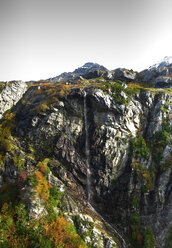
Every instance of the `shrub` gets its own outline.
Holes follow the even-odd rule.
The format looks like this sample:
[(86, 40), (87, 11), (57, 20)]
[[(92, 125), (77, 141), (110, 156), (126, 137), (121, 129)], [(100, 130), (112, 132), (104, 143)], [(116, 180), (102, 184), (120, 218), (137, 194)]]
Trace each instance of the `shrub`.
[(47, 164), (49, 161), (49, 159), (47, 158), (45, 159), (41, 162), (38, 163), (37, 166), (41, 173), (42, 173), (47, 176), (50, 171), (49, 166), (48, 168)]
[(53, 242), (54, 246), (55, 247), (74, 248), (86, 248), (86, 246), (79, 236), (74, 230), (70, 224), (62, 217), (59, 216), (56, 220), (54, 220), (50, 223), (44, 225), (44, 232), (46, 236), (50, 236), (50, 240)]
[(48, 200), (49, 196), (49, 185), (48, 181), (44, 178), (43, 174), (39, 171), (37, 171), (35, 172), (36, 176), (36, 181), (37, 183), (36, 187), (36, 191), (38, 195), (39, 196), (44, 200)]
[(160, 163), (163, 158), (163, 152), (166, 146), (171, 144), (171, 140), (170, 135), (172, 133), (172, 129), (165, 121), (162, 125), (162, 130), (155, 133), (153, 137), (153, 141), (152, 150), (153, 160), (158, 168), (159, 165), (160, 167)]
[(13, 129), (14, 131), (15, 125), (15, 115), (13, 113), (9, 113), (7, 112), (4, 117), (3, 121), (0, 125), (0, 148), (1, 154), (4, 154), (5, 156), (5, 153), (11, 151), (13, 145), (12, 143), (12, 139), (11, 137)]
[(154, 183), (155, 175), (155, 173), (154, 168), (150, 167), (151, 168), (145, 168), (142, 164), (142, 159), (148, 160), (149, 156), (149, 149), (143, 137), (142, 136), (138, 136), (130, 141), (130, 154), (133, 159), (134, 157), (134, 160), (131, 165), (135, 170), (136, 171), (139, 178), (144, 181), (144, 185), (143, 189), (144, 191), (152, 188)]
[(14, 155), (13, 157), (13, 161), (16, 167), (18, 167), (19, 171), (20, 169), (21, 171), (23, 164), (24, 166), (25, 160), (22, 156), (18, 155), (20, 156)]
[(49, 192), (49, 202), (53, 207), (54, 205), (54, 207), (58, 205), (60, 201), (62, 193), (60, 191), (59, 193), (57, 189), (54, 185), (53, 187), (50, 187)]
[(46, 102), (44, 102), (40, 104), (36, 110), (37, 114), (41, 114), (39, 113), (44, 112), (48, 110), (49, 110), (49, 108)]
[(3, 90), (5, 85), (4, 82), (0, 82), (0, 92)]
[(130, 226), (131, 236), (131, 240), (134, 246), (135, 247), (137, 248), (142, 247), (142, 231), (141, 227), (140, 218), (139, 214), (136, 211), (130, 218)]
[(131, 149), (131, 156), (135, 157), (137, 159), (142, 159), (140, 158), (148, 159), (149, 155), (149, 150), (145, 141), (143, 137), (141, 136), (139, 136), (135, 138), (130, 142), (131, 147), (130, 145)]
[(155, 241), (152, 231), (151, 227), (147, 227), (144, 233), (144, 248), (155, 248)]
[[(106, 93), (110, 94), (115, 102), (115, 103), (119, 104), (123, 104), (127, 105), (130, 100), (132, 95), (138, 92), (139, 91), (135, 88), (129, 87), (125, 88), (119, 83), (114, 82), (112, 83), (106, 83), (98, 87), (101, 89)], [(125, 97), (124, 95), (125, 92)]]

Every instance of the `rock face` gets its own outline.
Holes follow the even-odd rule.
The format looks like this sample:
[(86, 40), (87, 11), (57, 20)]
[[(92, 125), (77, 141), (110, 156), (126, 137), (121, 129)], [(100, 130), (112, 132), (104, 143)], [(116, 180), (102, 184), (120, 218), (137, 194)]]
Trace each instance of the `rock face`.
[(119, 80), (128, 82), (133, 81), (137, 79), (137, 73), (132, 70), (122, 69), (124, 68), (119, 68), (115, 70), (114, 71), (114, 75), (113, 79), (115, 80)]
[[(120, 229), (123, 234), (128, 235), (129, 231), (129, 222), (133, 215), (137, 212), (143, 226), (151, 226), (156, 239), (156, 248), (164, 247), (164, 239), (169, 226), (172, 222), (172, 186), (171, 182), (172, 178), (170, 156), (171, 156), (172, 146), (170, 142), (172, 133), (169, 132), (169, 136), (164, 132), (163, 125), (167, 125), (169, 129), (172, 125), (171, 113), (172, 111), (172, 95), (159, 93), (155, 94), (148, 91), (141, 92), (132, 97), (132, 100), (126, 105), (116, 104), (110, 95), (105, 94), (102, 90), (92, 87), (86, 89), (87, 118), (89, 139), (91, 177), (90, 193), (91, 197), (90, 203), (110, 223)], [(14, 110), (16, 114), (16, 134), (22, 145), (22, 140), (30, 142), (38, 153), (46, 156), (50, 156), (53, 162), (50, 166), (51, 171), (55, 177), (60, 179), (66, 187), (79, 195), (81, 201), (86, 202), (87, 194), (87, 166), (85, 150), (85, 138), (86, 140), (84, 113), (84, 91), (79, 89), (72, 90), (68, 96), (58, 101), (48, 111), (37, 114), (32, 110), (43, 96), (37, 96), (37, 87), (31, 87), (23, 98), (24, 102), (31, 101), (25, 106), (21, 101), (17, 104)], [(155, 137), (160, 137), (160, 142), (164, 142), (162, 157), (156, 158), (155, 151), (159, 152), (159, 147), (153, 148), (151, 142), (155, 147), (157, 141)], [(143, 136), (143, 139), (141, 143), (136, 139)], [(131, 155), (131, 143), (133, 139), (133, 150)], [(167, 137), (161, 140), (162, 135), (167, 135)], [(24, 143), (22, 150), (26, 150)], [(144, 152), (146, 148), (146, 156)]]
[[(64, 208), (70, 220), (70, 214), (79, 213), (74, 221), (78, 223), (76, 218), (81, 218), (77, 227), (79, 233), (91, 247), (127, 247), (123, 242), (124, 237), (136, 236), (135, 243), (138, 236), (145, 233), (148, 227), (152, 229), (156, 242), (156, 248), (164, 247), (166, 234), (172, 222), (172, 162), (171, 158), (172, 152), (172, 96), (164, 91), (158, 91), (142, 90), (131, 95), (128, 101), (123, 104), (117, 103), (110, 88), (106, 93), (98, 86), (72, 88), (66, 95), (61, 95), (50, 105), (51, 98), (47, 98), (53, 90), (51, 88), (45, 92), (41, 87), (34, 86), (29, 88), (25, 94), (27, 84), (21, 83), (14, 83), (11, 87), (1, 92), (2, 100), (2, 113), (17, 102), (12, 111), (15, 115), (15, 146), (19, 147), (19, 156), (26, 159), (22, 166), (29, 172), (36, 166), (36, 162), (43, 158), (50, 158), (48, 180), (66, 194), (63, 200)], [(14, 153), (8, 148), (5, 161), (1, 161), (0, 174), (0, 180), (1, 186), (7, 181), (14, 182), (20, 173), (12, 157)], [(30, 212), (38, 215), (45, 210), (39, 199), (28, 198), (32, 191), (28, 185), (20, 196), (30, 208)], [(111, 225), (111, 233), (102, 231), (104, 227), (91, 229), (96, 211), (100, 222)], [(89, 151), (89, 161), (90, 171), (88, 188), (88, 157), (85, 150), (86, 144), (86, 138)], [(123, 92), (117, 94), (124, 98), (128, 98), (123, 87)], [(86, 96), (86, 113), (84, 113), (84, 96)], [(11, 100), (11, 104), (7, 106), (7, 95)], [(89, 189), (90, 200), (88, 205), (87, 199)], [(86, 234), (91, 231), (91, 238)], [(37, 207), (33, 208), (36, 201)], [(117, 240), (113, 241), (114, 235)], [(20, 88), (18, 92), (16, 85)], [(96, 242), (99, 236), (99, 243)], [(21, 101), (17, 101), (22, 97)], [(86, 128), (88, 132), (87, 138)]]
[(13, 107), (21, 98), (26, 91), (27, 89), (27, 84), (21, 81), (14, 81), (12, 82), (8, 82), (4, 87), (0, 94), (0, 118), (2, 118), (3, 113), (7, 110)]

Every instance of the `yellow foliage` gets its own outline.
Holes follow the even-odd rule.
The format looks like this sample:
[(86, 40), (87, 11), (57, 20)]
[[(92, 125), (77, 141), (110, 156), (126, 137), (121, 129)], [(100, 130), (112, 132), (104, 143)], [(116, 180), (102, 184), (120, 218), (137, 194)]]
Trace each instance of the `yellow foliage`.
[(48, 200), (49, 196), (49, 190), (50, 186), (48, 182), (44, 176), (43, 176), (42, 172), (37, 170), (35, 173), (36, 177), (37, 184), (36, 187), (37, 194), (44, 200)]

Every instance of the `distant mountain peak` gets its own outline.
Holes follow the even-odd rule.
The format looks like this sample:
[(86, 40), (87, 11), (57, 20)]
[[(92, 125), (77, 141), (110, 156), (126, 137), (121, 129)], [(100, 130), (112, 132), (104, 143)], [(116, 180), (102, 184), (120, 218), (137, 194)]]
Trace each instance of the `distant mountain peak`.
[(75, 81), (81, 77), (79, 76), (82, 76), (88, 79), (97, 77), (101, 75), (101, 72), (107, 72), (108, 70), (103, 66), (96, 63), (91, 62), (87, 62), (82, 66), (76, 69), (72, 72), (63, 73), (56, 77), (49, 79), (54, 82), (65, 81)]
[(88, 62), (86, 63), (82, 66), (78, 68), (73, 72), (76, 73), (86, 73), (90, 70), (98, 70), (107, 71), (107, 69), (103, 66), (96, 63)]
[(151, 69), (156, 69), (164, 66), (168, 66), (168, 65), (172, 64), (172, 56), (165, 56), (165, 57), (153, 65), (148, 68)]
[(85, 63), (82, 67), (90, 67), (94, 65), (99, 65), (97, 63), (89, 62)]

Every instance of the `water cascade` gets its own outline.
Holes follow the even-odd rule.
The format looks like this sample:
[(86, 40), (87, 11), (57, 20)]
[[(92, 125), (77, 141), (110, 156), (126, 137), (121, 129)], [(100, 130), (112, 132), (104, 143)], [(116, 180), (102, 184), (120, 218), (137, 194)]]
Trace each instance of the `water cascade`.
[(87, 95), (86, 91), (84, 91), (84, 115), (85, 133), (85, 148), (87, 172), (87, 201), (88, 205), (92, 210), (105, 224), (105, 225), (109, 227), (109, 229), (113, 231), (116, 235), (122, 245), (122, 247), (120, 248), (125, 248), (129, 247), (126, 243), (122, 236), (121, 235), (116, 229), (116, 228), (111, 225), (95, 210), (91, 204), (91, 178), (90, 161), (90, 149), (89, 140), (88, 129), (87, 112), (87, 105), (86, 101)]
[(84, 92), (84, 113), (85, 129), (85, 137), (86, 135), (85, 142), (85, 148), (86, 158), (87, 174), (87, 199), (88, 203), (90, 203), (91, 191), (91, 179), (90, 162), (90, 152), (89, 143), (88, 132), (87, 115), (86, 97), (87, 95), (85, 91)]

